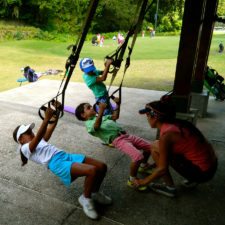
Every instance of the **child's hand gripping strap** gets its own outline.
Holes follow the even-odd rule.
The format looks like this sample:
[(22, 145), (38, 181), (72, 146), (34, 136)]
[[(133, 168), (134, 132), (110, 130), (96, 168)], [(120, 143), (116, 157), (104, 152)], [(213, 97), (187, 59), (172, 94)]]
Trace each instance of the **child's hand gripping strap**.
[(118, 56), (117, 55), (109, 56), (108, 55), (105, 57), (105, 61), (108, 59), (112, 59), (113, 61), (110, 66), (108, 73), (115, 75), (116, 75), (116, 74), (120, 68), (122, 61), (123, 60), (118, 59)]
[[(44, 118), (44, 112), (48, 109), (46, 108), (50, 107), (54, 109), (54, 111), (53, 115), (56, 117), (61, 118), (63, 115), (63, 108), (61, 104), (60, 105), (58, 104), (57, 106), (57, 101), (54, 99), (53, 99), (47, 103), (48, 105), (48, 107), (47, 107), (44, 105), (41, 106), (38, 112), (39, 115), (42, 120), (44, 120), (45, 116)], [(47, 123), (51, 124), (55, 122), (55, 118), (53, 121), (52, 119)]]

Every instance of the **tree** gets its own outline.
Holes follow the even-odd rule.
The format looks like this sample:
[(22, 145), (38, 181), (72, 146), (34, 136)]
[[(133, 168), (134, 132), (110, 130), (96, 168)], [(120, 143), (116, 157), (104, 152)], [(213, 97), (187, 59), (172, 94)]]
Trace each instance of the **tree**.
[(20, 1), (22, 0), (1, 0), (0, 3), (0, 17), (6, 18), (9, 19), (14, 18), (18, 18), (19, 16), (19, 7), (20, 7), (22, 2)]
[(218, 8), (217, 12), (218, 16), (225, 16), (225, 0), (219, 0)]
[[(87, 12), (87, 8), (89, 4), (90, 0), (0, 0), (0, 16), (5, 19), (18, 19), (28, 24), (47, 30), (56, 30), (59, 32), (65, 32), (76, 33), (80, 30)], [(136, 5), (142, 2), (142, 0), (100, 0), (95, 17), (92, 23), (91, 31), (95, 33), (102, 32), (127, 31), (134, 22), (134, 21), (137, 16), (136, 9)], [(171, 31), (179, 29), (183, 12), (184, 0), (159, 0), (158, 23), (159, 27), (161, 23), (161, 31)], [(145, 18), (145, 24), (154, 24), (155, 20), (156, 6), (156, 0), (148, 12)], [(224, 0), (220, 0), (220, 5), (224, 6)]]
[[(157, 18), (158, 28), (157, 30), (161, 32), (170, 31), (175, 31), (180, 29), (181, 28), (182, 14), (183, 16), (184, 1), (186, 0), (166, 0), (168, 1), (159, 0), (159, 5)], [(154, 24), (155, 20), (156, 6), (157, 8), (156, 2), (156, 0), (152, 7), (149, 11), (146, 17), (146, 20), (150, 23)]]
[(93, 32), (110, 32), (122, 30), (123, 31), (128, 31), (133, 21), (133, 19), (138, 15), (135, 15), (136, 1), (128, 0), (115, 0), (107, 1), (109, 0), (106, 0), (102, 1), (97, 11), (93, 27)]

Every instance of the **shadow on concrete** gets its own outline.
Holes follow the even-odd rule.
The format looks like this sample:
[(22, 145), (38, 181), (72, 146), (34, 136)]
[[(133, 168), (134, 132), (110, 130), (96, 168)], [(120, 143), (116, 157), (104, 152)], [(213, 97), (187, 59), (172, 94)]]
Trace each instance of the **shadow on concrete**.
[[(207, 117), (198, 119), (197, 125), (211, 142), (215, 148), (219, 158), (219, 165), (217, 173), (213, 180), (189, 191), (180, 185), (182, 178), (172, 171), (178, 190), (178, 195), (174, 200), (149, 191), (142, 193), (133, 190), (126, 186), (128, 175), (129, 159), (116, 150), (102, 145), (100, 141), (87, 134), (83, 123), (76, 120), (73, 115), (67, 113), (61, 118), (50, 142), (58, 147), (70, 152), (81, 152), (87, 155), (102, 160), (108, 164), (108, 173), (102, 187), (105, 193), (109, 194), (114, 200), (113, 205), (104, 208), (97, 206), (98, 211), (103, 216), (97, 221), (92, 221), (85, 216), (76, 199), (81, 195), (84, 178), (79, 179), (67, 188), (53, 175), (45, 168), (30, 162), (24, 167), (20, 167), (20, 159), (16, 152), (16, 145), (12, 138), (12, 132), (18, 124), (36, 122), (35, 132), (41, 122), (37, 113), (40, 106), (56, 95), (60, 82), (58, 81), (42, 80), (35, 83), (0, 93), (1, 134), (0, 159), (0, 225), (12, 225), (16, 224), (31, 225), (37, 224), (54, 225), (62, 224), (67, 225), (73, 224), (88, 225), (92, 224), (105, 225), (114, 225), (118, 224), (137, 225), (225, 225), (224, 217), (225, 199), (223, 190), (225, 185), (225, 159), (224, 155), (225, 145), (225, 112), (224, 102), (218, 102), (210, 98), (208, 108)], [(145, 117), (138, 114), (138, 109), (142, 108), (147, 102), (159, 99), (165, 92), (127, 88), (123, 88), (123, 103), (121, 111), (121, 117), (119, 121), (126, 130), (149, 140), (154, 140), (156, 136), (156, 131), (150, 128), (146, 121)], [(66, 105), (75, 106), (82, 102), (88, 102), (93, 103), (94, 98), (84, 84), (70, 82), (66, 94)]]

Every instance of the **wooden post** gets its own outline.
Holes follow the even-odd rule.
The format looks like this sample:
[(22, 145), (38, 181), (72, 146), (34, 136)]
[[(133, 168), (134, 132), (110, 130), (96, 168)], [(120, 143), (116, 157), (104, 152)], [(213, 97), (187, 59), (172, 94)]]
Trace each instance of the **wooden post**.
[(174, 99), (178, 112), (188, 112), (190, 107), (191, 80), (194, 73), (195, 62), (196, 60), (197, 50), (199, 38), (201, 27), (201, 22), (203, 15), (205, 2), (208, 0), (186, 0), (184, 9), (183, 22), (179, 47), (177, 63), (176, 70), (173, 93), (174, 91)]
[(201, 93), (203, 91), (204, 81), (204, 74), (206, 69), (210, 48), (213, 32), (215, 20), (217, 9), (218, 4), (218, 0), (206, 0), (205, 10), (204, 15), (202, 22), (202, 27), (199, 45), (197, 57), (196, 62), (196, 66), (193, 77), (192, 84), (192, 91), (197, 93)]

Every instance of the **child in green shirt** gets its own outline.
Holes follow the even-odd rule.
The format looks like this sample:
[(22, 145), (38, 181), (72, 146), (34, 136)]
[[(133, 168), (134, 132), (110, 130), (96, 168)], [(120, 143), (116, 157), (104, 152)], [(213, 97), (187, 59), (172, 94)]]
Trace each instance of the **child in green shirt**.
[[(89, 134), (96, 137), (100, 138), (103, 142), (107, 144), (112, 144), (116, 148), (124, 153), (130, 157), (132, 161), (130, 165), (130, 177), (127, 183), (129, 186), (133, 188), (133, 184), (132, 181), (136, 178), (138, 171), (150, 173), (150, 166), (147, 161), (151, 153), (151, 143), (141, 138), (127, 133), (116, 121), (119, 117), (120, 105), (117, 105), (117, 110), (113, 111), (112, 115), (104, 115), (104, 111), (107, 106), (106, 103), (99, 103), (99, 110), (98, 115), (95, 111), (92, 106), (88, 103), (81, 103), (76, 109), (75, 114), (78, 120), (85, 121), (85, 125)], [(141, 191), (146, 190), (147, 186), (137, 188)]]
[[(80, 62), (80, 69), (84, 72), (82, 76), (84, 81), (86, 84), (92, 91), (95, 97), (96, 103), (102, 102), (107, 103), (109, 103), (108, 93), (105, 84), (103, 83), (107, 78), (110, 66), (113, 60), (111, 59), (107, 59), (105, 63), (105, 67), (104, 71), (97, 70), (92, 59), (90, 58), (82, 58)], [(112, 113), (111, 105), (109, 104), (108, 105), (104, 112), (104, 116)], [(97, 113), (99, 109), (98, 104), (97, 103), (95, 106), (96, 108)]]

